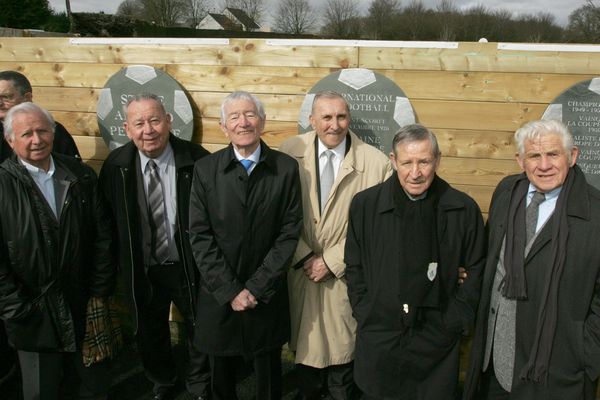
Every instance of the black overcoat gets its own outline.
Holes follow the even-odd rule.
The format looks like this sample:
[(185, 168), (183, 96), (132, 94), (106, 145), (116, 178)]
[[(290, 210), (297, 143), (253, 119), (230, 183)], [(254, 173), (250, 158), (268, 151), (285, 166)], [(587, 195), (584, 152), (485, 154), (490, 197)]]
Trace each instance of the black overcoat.
[[(395, 174), (383, 183), (357, 194), (352, 202), (345, 250), (346, 274), (349, 298), (358, 324), (355, 359), (355, 381), (366, 394), (382, 398), (405, 399), (417, 398), (416, 388), (418, 383), (426, 382), (427, 392), (424, 396), (428, 399), (453, 399), (458, 379), (460, 336), (473, 327), (479, 296), (480, 276), (485, 260), (484, 228), (481, 213), (476, 203), (465, 194), (454, 189), (437, 176), (434, 182), (440, 195), (436, 211), (438, 246), (438, 269), (431, 282), (427, 282), (427, 265), (423, 269), (421, 283), (401, 290), (399, 271), (403, 269), (398, 260), (398, 253), (416, 251), (398, 242), (398, 231), (404, 222), (394, 200), (394, 190), (400, 190), (398, 178)], [(440, 295), (436, 306), (429, 306), (421, 293), (424, 286), (433, 288), (437, 285)], [(466, 267), (469, 276), (462, 286), (458, 286), (458, 267)], [(415, 324), (408, 323), (413, 313), (418, 313)]]
[[(139, 156), (137, 146), (131, 141), (123, 146), (112, 151), (103, 164), (99, 178), (99, 190), (108, 212), (114, 239), (114, 256), (122, 274), (124, 286), (132, 319), (133, 329), (137, 333), (138, 321), (138, 308), (151, 297), (149, 280), (146, 275), (146, 268), (143, 257), (143, 239), (141, 230), (148, 228), (142, 226), (141, 212), (145, 212), (144, 207), (138, 203), (138, 176)], [(175, 239), (187, 284), (188, 299), (193, 315), (197, 288), (197, 276), (188, 236), (189, 210), (189, 200), (194, 162), (210, 153), (199, 145), (177, 138), (171, 133), (169, 139), (174, 154), (176, 173), (177, 215)]]
[(38, 352), (73, 352), (80, 348), (85, 330), (85, 313), (89, 296), (104, 297), (112, 294), (115, 281), (115, 269), (110, 256), (111, 237), (104, 212), (96, 192), (96, 174), (90, 167), (71, 157), (53, 154), (56, 169), (54, 186), (63, 185), (63, 198), (57, 198), (57, 207), (60, 211), (58, 220), (35, 183), (25, 168), (14, 155), (0, 164), (0, 316), (4, 321), (10, 342), (19, 350)]
[[(542, 287), (547, 273), (552, 266), (550, 259), (552, 219), (540, 230), (525, 261), (528, 300), (517, 301), (515, 366), (511, 394), (511, 400), (591, 400), (596, 398), (596, 389), (600, 368), (600, 248), (598, 241), (600, 234), (600, 192), (587, 184), (582, 174), (574, 182), (568, 202), (567, 217), (569, 232), (567, 247), (566, 262), (558, 290), (558, 319), (549, 368), (548, 386), (520, 381), (519, 376), (528, 359), (535, 336)], [(515, 181), (524, 175), (513, 175), (502, 180), (493, 194), (488, 221), (488, 254), (482, 286), (482, 295), (465, 384), (464, 399), (473, 399), (481, 378), (492, 286), (503, 239), (505, 235), (510, 194)]]
[[(198, 318), (203, 322), (196, 327), (195, 342), (199, 350), (214, 355), (226, 356), (239, 355), (248, 356), (280, 347), (289, 338), (289, 316), (286, 272), (297, 244), (302, 222), (302, 206), (297, 162), (293, 158), (271, 149), (261, 141), (261, 157), (250, 176), (236, 158), (231, 145), (197, 162), (194, 169), (194, 179), (190, 202), (190, 240), (201, 279), (197, 305)], [(241, 312), (233, 311), (229, 302), (246, 287), (258, 300), (257, 308)]]

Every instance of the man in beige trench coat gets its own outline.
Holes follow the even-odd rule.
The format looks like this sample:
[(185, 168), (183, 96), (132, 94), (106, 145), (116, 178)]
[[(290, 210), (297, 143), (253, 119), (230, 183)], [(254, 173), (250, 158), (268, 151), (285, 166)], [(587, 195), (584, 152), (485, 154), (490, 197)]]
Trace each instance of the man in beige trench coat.
[(299, 162), (304, 216), (303, 229), (288, 277), (290, 302), (291, 332), (290, 349), (294, 351), (299, 381), (300, 399), (317, 399), (328, 392), (334, 400), (358, 398), (359, 394), (353, 380), (352, 362), (354, 355), (356, 325), (348, 299), (345, 277), (344, 251), (348, 212), (351, 200), (356, 193), (384, 181), (392, 172), (389, 160), (382, 152), (363, 142), (353, 133), (349, 131), (350, 114), (348, 105), (342, 95), (332, 92), (323, 92), (315, 95), (310, 118), (314, 131), (285, 140), (279, 150), (294, 157)]

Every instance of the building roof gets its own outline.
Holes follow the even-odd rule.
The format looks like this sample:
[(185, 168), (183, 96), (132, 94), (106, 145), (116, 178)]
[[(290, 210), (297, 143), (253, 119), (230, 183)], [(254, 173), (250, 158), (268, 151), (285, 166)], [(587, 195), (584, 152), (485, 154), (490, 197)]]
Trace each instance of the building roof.
[(228, 30), (239, 28), (239, 24), (238, 24), (226, 16), (227, 15), (213, 13), (209, 13), (210, 16), (225, 29)]
[(225, 9), (230, 12), (242, 25), (244, 25), (247, 30), (259, 29), (261, 27), (260, 26), (256, 24), (256, 23), (247, 13), (240, 9), (234, 8), (229, 7)]

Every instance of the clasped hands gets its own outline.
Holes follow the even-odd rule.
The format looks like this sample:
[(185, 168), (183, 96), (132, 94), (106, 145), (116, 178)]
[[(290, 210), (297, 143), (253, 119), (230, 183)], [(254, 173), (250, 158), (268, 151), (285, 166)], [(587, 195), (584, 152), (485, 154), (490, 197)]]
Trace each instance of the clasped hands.
[(231, 306), (234, 311), (243, 311), (255, 308), (257, 306), (258, 302), (254, 295), (247, 289), (243, 289), (230, 303)]
[(334, 276), (330, 269), (327, 266), (322, 256), (314, 255), (304, 262), (303, 267), (304, 272), (306, 276), (309, 280), (313, 282), (318, 283), (326, 281), (330, 279)]

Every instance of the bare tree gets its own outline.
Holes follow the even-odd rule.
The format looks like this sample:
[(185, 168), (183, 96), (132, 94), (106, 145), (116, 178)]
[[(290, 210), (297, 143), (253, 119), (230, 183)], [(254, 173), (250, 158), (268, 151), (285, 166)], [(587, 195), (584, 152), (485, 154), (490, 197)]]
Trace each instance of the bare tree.
[(369, 7), (368, 14), (365, 21), (365, 27), (368, 34), (375, 39), (392, 39), (394, 35), (394, 20), (400, 9), (400, 0), (373, 0)]
[(593, 1), (588, 0), (586, 4), (573, 11), (569, 16), (566, 36), (569, 41), (573, 42), (592, 43), (596, 43), (600, 42), (600, 6), (595, 5)]
[(191, 27), (195, 28), (200, 22), (207, 14), (209, 10), (210, 6), (210, 0), (183, 0), (184, 12)]
[(263, 16), (265, 11), (264, 0), (223, 0), (223, 6), (228, 7), (240, 9), (246, 13), (250, 17), (258, 24), (260, 25)]
[(180, 17), (184, 15), (184, 5), (183, 0), (140, 0), (146, 17), (145, 19), (158, 25), (167, 27), (174, 26)]
[(144, 19), (142, 7), (141, 0), (125, 0), (117, 7), (116, 15), (140, 19)]
[(403, 11), (405, 24), (408, 31), (410, 41), (411, 40), (417, 40), (422, 39), (421, 33), (427, 22), (428, 22), (426, 16), (428, 10), (427, 9), (421, 0), (411, 0), (409, 4), (405, 7)]
[(311, 6), (307, 0), (281, 0), (278, 6), (276, 14), (274, 17), (275, 21), (274, 26), (275, 30), (277, 31), (295, 34), (301, 34), (306, 33), (316, 28), (318, 16), (316, 12)]
[(457, 40), (458, 31), (460, 26), (460, 18), (461, 16), (460, 12), (455, 5), (452, 0), (440, 0), (440, 1), (436, 8), (437, 14), (436, 14), (439, 24), (439, 29), (438, 40), (445, 41), (452, 41)]
[(357, 0), (326, 0), (324, 7), (324, 15), (323, 19), (324, 25), (322, 30), (325, 35), (341, 38), (345, 38), (356, 37), (360, 35), (360, 13), (359, 13)]

